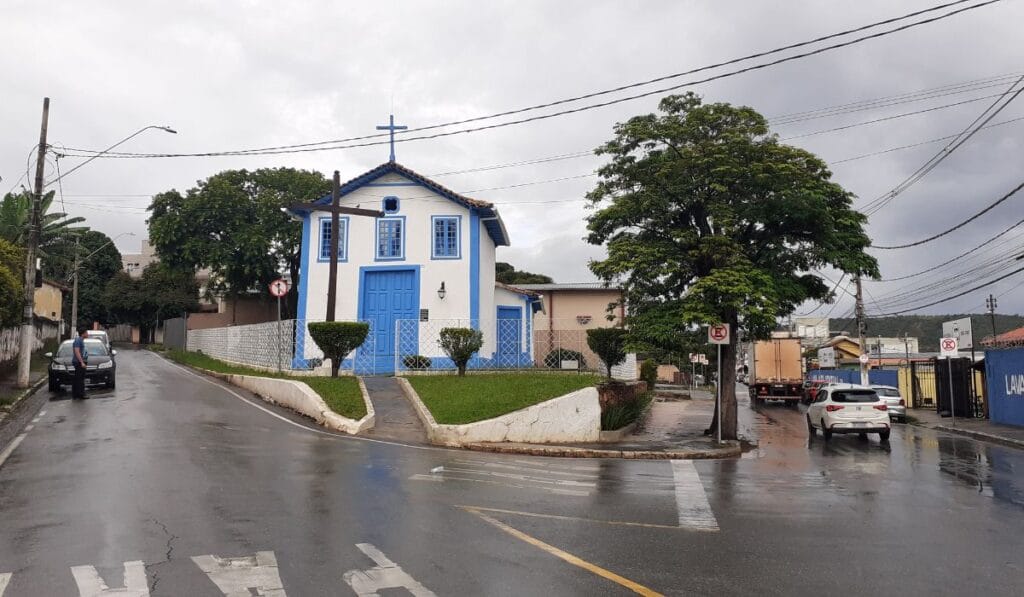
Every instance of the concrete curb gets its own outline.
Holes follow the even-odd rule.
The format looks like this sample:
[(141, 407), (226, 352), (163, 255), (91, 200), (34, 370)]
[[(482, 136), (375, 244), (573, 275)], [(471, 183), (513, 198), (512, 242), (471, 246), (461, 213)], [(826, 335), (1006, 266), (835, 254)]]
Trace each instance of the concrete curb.
[(473, 443), (488, 442), (535, 442), (550, 443), (597, 442), (600, 436), (600, 408), (596, 388), (585, 388), (492, 418), (465, 424), (438, 424), (408, 380), (398, 376), (398, 383), (406, 397), (412, 404), (426, 431), (429, 443), (436, 445), (458, 447)]
[(942, 425), (935, 425), (932, 429), (958, 435), (1011, 447), (1020, 449), (1024, 449), (1024, 441), (1004, 437), (984, 432), (964, 429)]
[(267, 402), (283, 406), (313, 419), (320, 424), (330, 429), (354, 435), (361, 433), (373, 427), (375, 422), (375, 413), (362, 379), (356, 378), (368, 413), (357, 421), (336, 413), (327, 406), (322, 397), (306, 384), (293, 380), (234, 374), (227, 374), (191, 367), (207, 375), (224, 381), (252, 392)]
[(496, 453), (578, 458), (611, 458), (634, 459), (718, 459), (739, 457), (742, 452), (739, 442), (728, 441), (726, 446), (720, 448), (662, 451), (639, 451), (598, 449), (563, 446), (527, 445), (508, 445), (492, 443), (474, 443), (464, 444), (463, 447), (471, 450)]
[(28, 398), (33, 395), (48, 382), (48, 376), (44, 376), (22, 391), (10, 404), (0, 406), (0, 424), (11, 414), (15, 412), (24, 402)]

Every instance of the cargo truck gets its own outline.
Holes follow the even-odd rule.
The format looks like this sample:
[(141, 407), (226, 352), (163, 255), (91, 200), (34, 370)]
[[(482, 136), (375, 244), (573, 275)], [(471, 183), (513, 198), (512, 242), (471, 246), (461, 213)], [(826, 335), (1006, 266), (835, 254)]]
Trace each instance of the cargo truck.
[(792, 406), (797, 406), (802, 397), (803, 374), (802, 369), (802, 350), (799, 338), (776, 338), (769, 340), (757, 341), (750, 344), (747, 353), (748, 368), (747, 375), (751, 405), (761, 404), (766, 400), (781, 400)]

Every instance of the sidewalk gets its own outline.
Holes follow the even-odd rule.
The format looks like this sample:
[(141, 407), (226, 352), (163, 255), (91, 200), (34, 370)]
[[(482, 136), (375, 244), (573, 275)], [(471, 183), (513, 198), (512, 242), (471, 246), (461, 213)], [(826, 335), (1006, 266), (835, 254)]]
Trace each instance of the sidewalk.
[(712, 417), (714, 406), (712, 396), (707, 392), (696, 391), (692, 400), (661, 399), (654, 402), (641, 428), (617, 442), (559, 444), (493, 443), (476, 443), (465, 446), (473, 450), (504, 453), (587, 458), (665, 459), (700, 459), (737, 457), (742, 453), (739, 442), (726, 442), (721, 445), (703, 434)]
[(925, 409), (908, 409), (908, 415), (916, 420), (915, 424), (937, 430), (960, 435), (977, 439), (1024, 449), (1024, 428), (995, 424), (985, 419), (967, 419), (958, 417), (954, 420), (949, 417), (941, 417), (935, 410)]
[(363, 436), (419, 444), (427, 444), (427, 434), (412, 405), (404, 395), (395, 378), (377, 377), (364, 377), (363, 381), (375, 411), (375, 422), (373, 428), (362, 433)]

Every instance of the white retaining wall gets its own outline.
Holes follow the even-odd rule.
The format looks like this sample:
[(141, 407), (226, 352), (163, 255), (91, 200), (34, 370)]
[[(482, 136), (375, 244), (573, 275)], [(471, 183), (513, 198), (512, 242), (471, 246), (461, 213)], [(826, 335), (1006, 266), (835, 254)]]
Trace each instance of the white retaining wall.
[(492, 419), (461, 425), (438, 424), (406, 378), (398, 378), (399, 383), (412, 403), (427, 431), (429, 440), (434, 444), (452, 446), (481, 442), (569, 443), (574, 442), (595, 442), (600, 440), (601, 426), (601, 415), (597, 388), (586, 388)]

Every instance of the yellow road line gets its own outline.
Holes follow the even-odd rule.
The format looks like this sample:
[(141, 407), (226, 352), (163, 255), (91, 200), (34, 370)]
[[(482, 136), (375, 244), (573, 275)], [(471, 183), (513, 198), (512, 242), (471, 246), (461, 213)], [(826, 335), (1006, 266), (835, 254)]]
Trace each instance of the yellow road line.
[(625, 526), (674, 530), (683, 530), (682, 527), (674, 525), (667, 525), (651, 523), (605, 520), (539, 513), (473, 506), (458, 505), (457, 507), (465, 510), (479, 512), (481, 511), (531, 517), (580, 522), (585, 522), (617, 526)]
[(663, 597), (661, 594), (641, 585), (562, 550), (524, 533), (473, 508), (462, 507), (467, 511), (518, 539), (536, 547), (569, 563), (584, 569), (633, 591), (638, 594), (647, 597)]

